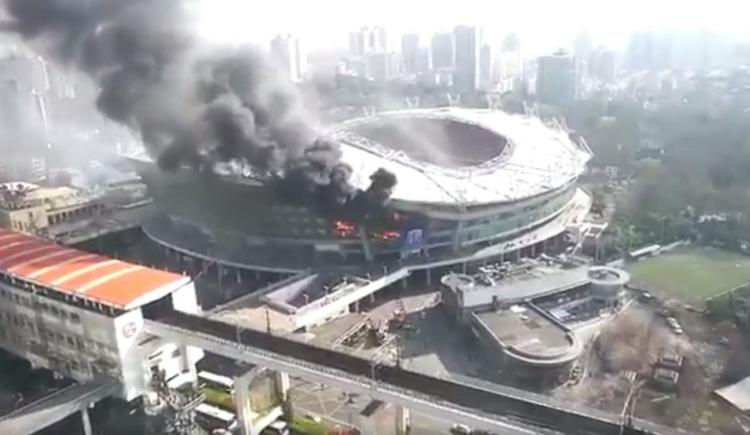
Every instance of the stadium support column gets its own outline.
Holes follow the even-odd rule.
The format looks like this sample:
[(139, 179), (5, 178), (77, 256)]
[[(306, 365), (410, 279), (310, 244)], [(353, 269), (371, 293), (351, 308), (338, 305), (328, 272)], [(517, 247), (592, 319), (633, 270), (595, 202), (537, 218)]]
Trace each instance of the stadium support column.
[(410, 425), (410, 416), (409, 409), (403, 406), (399, 405), (396, 408), (396, 414), (395, 429), (396, 435), (405, 435), (409, 433)]
[(461, 231), (463, 227), (463, 221), (459, 221), (457, 225), (456, 230), (454, 236), (453, 245), (453, 249), (454, 251), (458, 251), (460, 246), (460, 237)]
[(92, 435), (92, 430), (90, 418), (87, 408), (83, 408), (80, 413), (81, 413), (82, 425), (82, 431), (84, 435)]
[(362, 245), (364, 255), (367, 262), (372, 262), (373, 258), (373, 254), (371, 248), (367, 235), (367, 233), (364, 226), (360, 224), (359, 229), (359, 234)]
[(426, 284), (427, 286), (431, 286), (432, 282), (431, 275), (431, 270), (432, 269), (428, 268), (426, 270)]

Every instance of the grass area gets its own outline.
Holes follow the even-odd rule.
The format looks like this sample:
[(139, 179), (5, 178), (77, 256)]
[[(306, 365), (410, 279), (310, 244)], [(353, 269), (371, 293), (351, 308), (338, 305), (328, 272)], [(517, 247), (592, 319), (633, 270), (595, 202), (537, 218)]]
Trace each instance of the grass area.
[(737, 254), (713, 248), (697, 247), (685, 247), (651, 258), (643, 259), (628, 266), (633, 282), (643, 286), (661, 296), (678, 299), (685, 302), (694, 304), (750, 281), (750, 257)]
[(208, 387), (202, 387), (201, 392), (206, 396), (206, 403), (230, 411), (235, 411), (235, 405), (234, 400), (232, 394), (221, 390)]
[(309, 435), (326, 435), (329, 433), (329, 429), (323, 422), (319, 423), (305, 416), (295, 416), (292, 424), (291, 425), (292, 434)]

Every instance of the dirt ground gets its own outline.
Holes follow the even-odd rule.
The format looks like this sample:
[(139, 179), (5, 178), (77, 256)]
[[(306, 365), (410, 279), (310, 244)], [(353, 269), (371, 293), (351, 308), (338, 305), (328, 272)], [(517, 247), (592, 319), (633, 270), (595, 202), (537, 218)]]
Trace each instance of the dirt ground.
[[(750, 427), (750, 421), (713, 394), (714, 390), (735, 381), (730, 377), (740, 377), (749, 359), (741, 352), (747, 352), (740, 334), (730, 322), (712, 323), (699, 314), (679, 308), (670, 310), (670, 314), (677, 318), (686, 333), (677, 336), (668, 326), (658, 306), (635, 303), (604, 327), (594, 343), (588, 347), (581, 361), (581, 379), (559, 387), (552, 392), (554, 396), (620, 414), (631, 388), (637, 388), (633, 416), (695, 433), (716, 434), (747, 434), (742, 426)], [(665, 350), (677, 351), (685, 357), (676, 391), (663, 391), (649, 382), (654, 364)]]

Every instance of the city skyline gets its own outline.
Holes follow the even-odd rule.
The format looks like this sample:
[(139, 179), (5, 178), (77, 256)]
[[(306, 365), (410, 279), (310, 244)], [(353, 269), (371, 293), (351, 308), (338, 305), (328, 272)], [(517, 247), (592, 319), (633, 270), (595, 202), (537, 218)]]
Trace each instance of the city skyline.
[[(382, 25), (388, 29), (388, 45), (394, 47), (399, 45), (402, 33), (417, 33), (424, 41), (439, 30), (449, 31), (460, 24), (480, 26), (486, 30), (485, 39), (493, 44), (497, 43), (508, 33), (514, 32), (519, 34), (529, 55), (540, 55), (571, 44), (572, 39), (583, 30), (588, 30), (596, 42), (615, 48), (623, 48), (633, 32), (645, 29), (707, 29), (745, 38), (750, 36), (739, 16), (719, 17), (716, 12), (733, 6), (724, 0), (712, 3), (710, 8), (676, 8), (677, 2), (670, 1), (653, 4), (640, 0), (626, 4), (603, 5), (592, 1), (582, 0), (564, 5), (534, 3), (504, 6), (501, 12), (483, 2), (470, 1), (458, 10), (438, 8), (421, 0), (404, 4), (388, 1), (369, 8), (362, 8), (362, 4), (351, 4), (334, 0), (327, 0), (314, 4), (296, 4), (286, 1), (276, 2), (260, 14), (254, 14), (251, 7), (235, 0), (202, 0), (197, 9), (201, 16), (198, 25), (201, 33), (209, 39), (225, 42), (265, 42), (278, 33), (294, 33), (306, 42), (311, 51), (347, 49), (346, 35), (353, 30), (368, 25)], [(327, 11), (334, 18), (322, 25), (321, 21), (308, 18)]]

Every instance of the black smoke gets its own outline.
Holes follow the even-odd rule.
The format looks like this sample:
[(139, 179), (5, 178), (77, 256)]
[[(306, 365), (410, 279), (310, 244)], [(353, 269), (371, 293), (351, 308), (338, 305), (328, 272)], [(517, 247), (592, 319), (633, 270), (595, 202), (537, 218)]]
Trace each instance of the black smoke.
[[(352, 169), (340, 161), (339, 144), (319, 138), (317, 124), (304, 109), (296, 89), (281, 71), (276, 70), (263, 53), (251, 47), (235, 48), (209, 47), (194, 36), (184, 0), (2, 0), (10, 19), (2, 27), (18, 34), (57, 61), (86, 72), (100, 87), (97, 106), (106, 116), (139, 132), (148, 150), (163, 169), (172, 170), (186, 166), (199, 170), (211, 170), (216, 162), (236, 160), (281, 178), (285, 195), (298, 199), (318, 198), (322, 204), (336, 208), (358, 203), (385, 203), (381, 199), (396, 184), (394, 175), (373, 174), (373, 186), (363, 193), (354, 192), (348, 182)], [(363, 195), (367, 200), (353, 201)]]

